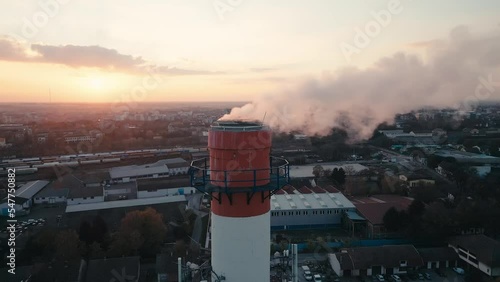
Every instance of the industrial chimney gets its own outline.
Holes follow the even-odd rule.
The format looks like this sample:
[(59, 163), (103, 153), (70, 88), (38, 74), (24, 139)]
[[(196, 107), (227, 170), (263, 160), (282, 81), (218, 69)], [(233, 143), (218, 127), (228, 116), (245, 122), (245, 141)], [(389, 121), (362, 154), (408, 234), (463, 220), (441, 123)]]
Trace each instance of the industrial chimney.
[(209, 132), (208, 145), (210, 155), (209, 159), (194, 160), (191, 169), (191, 184), (199, 190), (211, 196), (211, 261), (214, 281), (243, 282), (270, 281), (270, 196), (289, 182), (289, 169), (288, 162), (284, 159), (270, 157), (271, 141), (271, 130), (259, 122), (233, 121), (218, 121), (212, 125)]

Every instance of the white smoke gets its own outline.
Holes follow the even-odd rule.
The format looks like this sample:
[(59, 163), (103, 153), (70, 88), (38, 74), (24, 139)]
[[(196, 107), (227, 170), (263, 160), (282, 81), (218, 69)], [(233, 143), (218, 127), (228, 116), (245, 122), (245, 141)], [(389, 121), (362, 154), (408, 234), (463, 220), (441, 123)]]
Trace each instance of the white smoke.
[(451, 31), (448, 41), (428, 42), (428, 60), (424, 61), (418, 55), (399, 53), (381, 59), (370, 68), (362, 70), (353, 68), (340, 70), (336, 76), (327, 76), (300, 82), (294, 89), (258, 99), (242, 107), (233, 108), (230, 114), (226, 115), (221, 119), (238, 119), (261, 120), (266, 116), (264, 122), (277, 130), (285, 132), (300, 131), (310, 135), (324, 135), (329, 133), (332, 127), (338, 127), (346, 129), (352, 139), (365, 139), (370, 137), (374, 129), (382, 122), (392, 122), (396, 113), (404, 113), (424, 107), (469, 109), (476, 102), (500, 98), (500, 30), (486, 34), (472, 35), (466, 27), (458, 27)]

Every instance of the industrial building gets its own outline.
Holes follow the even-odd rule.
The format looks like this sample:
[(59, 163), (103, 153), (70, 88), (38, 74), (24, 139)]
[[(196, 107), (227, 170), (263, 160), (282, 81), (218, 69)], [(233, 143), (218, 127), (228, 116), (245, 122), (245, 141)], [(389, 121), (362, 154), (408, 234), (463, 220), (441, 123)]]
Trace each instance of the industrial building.
[(372, 276), (380, 274), (392, 275), (393, 274), (406, 274), (408, 271), (417, 269), (424, 266), (424, 261), (415, 247), (411, 245), (385, 245), (387, 246), (351, 248), (345, 249), (340, 252), (328, 255), (330, 264), (334, 271), (339, 276)]
[(187, 174), (189, 167), (188, 162), (181, 158), (175, 158), (171, 159), (166, 159), (158, 161), (154, 163), (142, 165), (134, 165), (117, 167), (111, 168), (109, 172), (111, 179), (111, 181), (115, 183), (128, 182), (138, 179), (149, 178), (157, 178), (168, 177), (172, 175)]
[[(29, 182), (16, 189), (14, 198), (15, 202), (14, 208), (17, 216), (29, 214), (31, 208), (34, 202), (35, 195), (50, 183), (48, 181), (40, 180)], [(3, 216), (8, 216), (8, 210), (12, 207), (9, 207), (8, 203), (8, 199), (7, 197), (2, 200), (0, 207), (0, 214)]]
[(66, 208), (65, 215), (63, 219), (68, 226), (78, 229), (81, 221), (88, 220), (90, 223), (96, 215), (102, 217), (111, 228), (116, 228), (123, 217), (128, 212), (140, 209), (144, 209), (149, 207), (153, 208), (165, 216), (164, 220), (167, 222), (171, 221), (175, 222), (183, 218), (180, 212), (179, 205), (185, 205), (187, 202), (186, 196), (182, 195), (177, 195), (177, 196), (136, 199), (103, 202), (74, 205), (68, 205)]
[(322, 188), (318, 186), (311, 188), (304, 187), (297, 189), (291, 186), (287, 186), (271, 197), (271, 226), (272, 230), (305, 229), (313, 228), (336, 227), (340, 226), (343, 214), (347, 212), (355, 212), (356, 208), (344, 195), (336, 190), (328, 187)]
[(197, 192), (196, 188), (192, 188), (189, 177), (185, 176), (171, 176), (173, 177), (158, 179), (143, 179), (137, 180), (137, 198), (144, 198), (159, 197), (181, 195), (187, 194), (191, 194)]

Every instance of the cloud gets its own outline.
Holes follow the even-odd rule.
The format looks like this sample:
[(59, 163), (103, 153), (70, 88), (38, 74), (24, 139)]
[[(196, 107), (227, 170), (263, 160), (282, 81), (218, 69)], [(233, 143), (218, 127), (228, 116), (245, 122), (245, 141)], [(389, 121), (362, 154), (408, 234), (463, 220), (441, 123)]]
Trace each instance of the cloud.
[[(415, 54), (397, 53), (392, 56), (379, 59), (373, 66), (367, 69), (347, 68), (332, 74), (324, 73), (322, 77), (304, 80), (282, 92), (264, 96), (242, 107), (235, 108), (223, 119), (261, 119), (267, 113), (265, 122), (275, 129), (286, 132), (298, 130), (311, 135), (317, 134), (321, 135), (328, 134), (333, 126), (346, 129), (352, 139), (365, 139), (370, 137), (374, 129), (382, 122), (392, 122), (395, 114), (417, 110), (423, 107), (455, 107), (468, 106), (474, 98), (479, 85), (485, 81), (490, 81), (490, 85), (481, 90), (481, 99), (499, 98), (500, 88), (500, 32), (496, 31), (487, 34), (477, 35), (471, 34), (464, 26), (451, 30), (449, 38), (443, 44), (431, 45), (427, 62)], [(492, 85), (496, 86), (496, 91), (491, 91)]]
[(26, 54), (25, 49), (20, 43), (9, 38), (1, 38), (0, 36), (0, 60), (9, 61), (22, 61), (27, 60), (27, 58), (28, 54)]
[(146, 61), (141, 57), (136, 57), (119, 53), (117, 50), (106, 48), (99, 46), (86, 46), (66, 45), (52, 46), (54, 45), (32, 44), (27, 46), (9, 37), (0, 37), (0, 60), (7, 61), (58, 64), (68, 66), (74, 68), (86, 67), (118, 72), (133, 73), (142, 73), (154, 68), (156, 72), (167, 75), (202, 75), (223, 74), (222, 72), (218, 72), (199, 70), (184, 69), (176, 67), (156, 65)]
[(134, 71), (142, 65), (146, 63), (142, 58), (128, 55), (124, 55), (113, 49), (109, 49), (98, 46), (77, 46), (73, 45), (55, 46), (35, 44), (32, 44), (30, 48), (41, 56), (36, 60), (46, 63), (52, 63), (66, 65), (72, 67), (94, 67), (104, 69), (113, 70)]

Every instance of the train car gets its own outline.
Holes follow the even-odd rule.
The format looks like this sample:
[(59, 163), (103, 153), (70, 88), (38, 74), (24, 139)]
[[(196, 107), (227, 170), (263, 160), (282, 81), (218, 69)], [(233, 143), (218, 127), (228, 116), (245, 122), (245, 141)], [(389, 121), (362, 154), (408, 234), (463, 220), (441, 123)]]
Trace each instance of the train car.
[(86, 160), (80, 161), (80, 164), (84, 165), (87, 164), (97, 164), (101, 163), (101, 160), (99, 159), (97, 160)]
[(40, 161), (40, 157), (35, 157), (37, 158), (25, 158), (21, 160), (24, 162), (29, 162), (36, 161)]
[(92, 154), (78, 154), (77, 157), (80, 158), (94, 157), (96, 155)]
[(122, 159), (119, 158), (106, 158), (102, 160), (102, 163), (105, 163), (118, 162)]
[(71, 167), (75, 167), (79, 166), (79, 162), (77, 161), (69, 161), (67, 162), (61, 162), (60, 165), (63, 166)]
[(40, 168), (53, 167), (61, 164), (59, 163), (61, 162), (45, 162), (45, 163), (37, 165), (34, 165), (33, 168)]
[(15, 163), (19, 163), (23, 161), (20, 159), (7, 159), (9, 160), (4, 160), (5, 163), (9, 163), (10, 164)]
[(39, 170), (36, 168), (29, 168), (17, 169), (16, 167), (16, 175), (20, 175), (33, 174), (37, 172)]
[(30, 168), (30, 166), (28, 165), (21, 165), (13, 167), (17, 170), (18, 169), (23, 169)]

